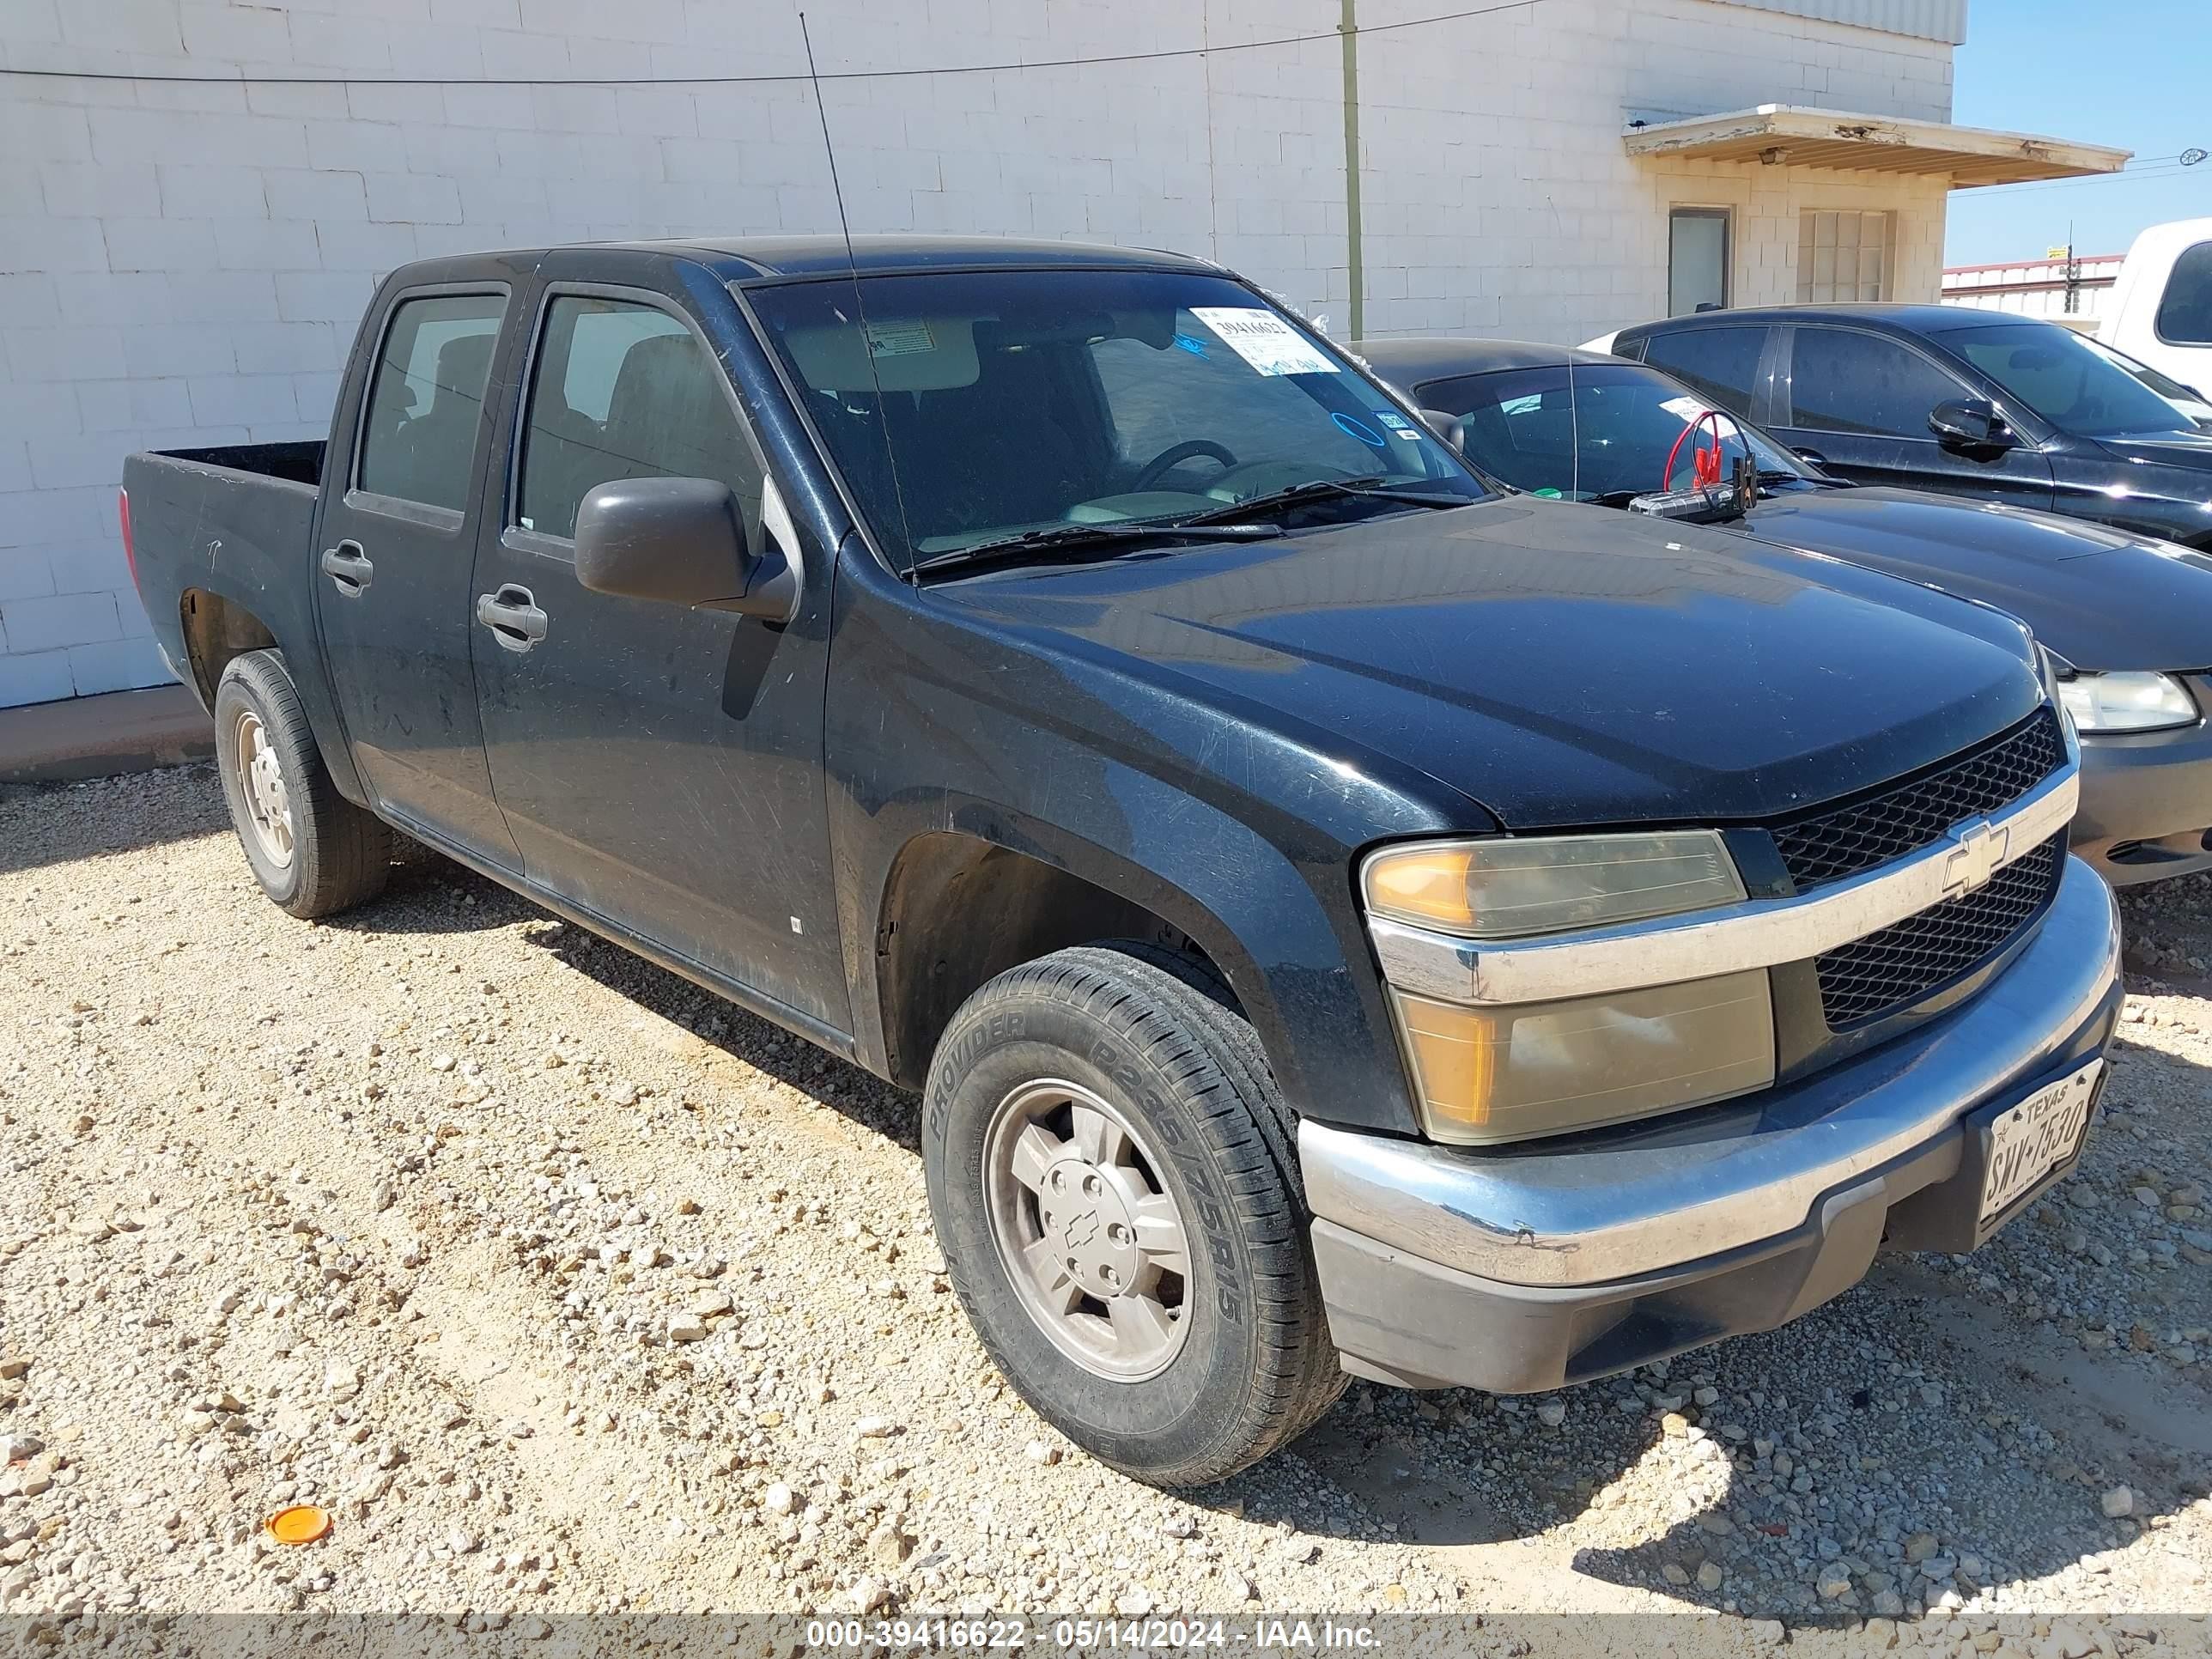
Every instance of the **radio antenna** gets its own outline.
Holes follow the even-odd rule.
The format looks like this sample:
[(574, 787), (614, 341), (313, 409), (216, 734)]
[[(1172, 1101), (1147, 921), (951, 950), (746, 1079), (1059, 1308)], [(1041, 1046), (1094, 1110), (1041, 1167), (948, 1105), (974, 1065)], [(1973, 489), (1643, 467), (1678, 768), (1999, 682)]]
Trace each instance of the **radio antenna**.
[[(798, 12), (810, 82), (823, 139), (853, 289), (864, 358), (874, 388), (877, 418), (902, 529), (911, 550), (912, 536), (890, 432), (887, 400), (875, 362), (875, 342), (868, 324), (850, 225), (842, 191), (842, 185), (805, 14)], [(908, 571), (908, 580), (915, 580)]]

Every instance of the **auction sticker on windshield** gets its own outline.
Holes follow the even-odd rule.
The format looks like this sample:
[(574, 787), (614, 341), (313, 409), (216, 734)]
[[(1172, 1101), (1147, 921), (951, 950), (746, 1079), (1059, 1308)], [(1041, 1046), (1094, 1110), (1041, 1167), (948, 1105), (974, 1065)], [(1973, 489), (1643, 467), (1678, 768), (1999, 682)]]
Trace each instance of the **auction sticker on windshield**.
[(1993, 1125), (1978, 1216), (1984, 1224), (2007, 1209), (2053, 1168), (2070, 1157), (2081, 1140), (2103, 1060), (2093, 1060), (2065, 1079), (2047, 1086), (1999, 1115)]
[(1224, 342), (1261, 374), (1269, 376), (1340, 372), (1340, 368), (1275, 313), (1261, 307), (1196, 307), (1189, 313)]

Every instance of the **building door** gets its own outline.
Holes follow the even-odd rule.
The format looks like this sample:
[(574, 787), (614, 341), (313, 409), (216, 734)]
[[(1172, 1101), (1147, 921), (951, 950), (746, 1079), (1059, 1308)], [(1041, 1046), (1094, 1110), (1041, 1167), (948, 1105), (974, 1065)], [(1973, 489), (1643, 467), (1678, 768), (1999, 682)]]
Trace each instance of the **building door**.
[(1674, 208), (1669, 216), (1668, 315), (1680, 315), (1727, 307), (1730, 298), (1730, 210), (1711, 208)]

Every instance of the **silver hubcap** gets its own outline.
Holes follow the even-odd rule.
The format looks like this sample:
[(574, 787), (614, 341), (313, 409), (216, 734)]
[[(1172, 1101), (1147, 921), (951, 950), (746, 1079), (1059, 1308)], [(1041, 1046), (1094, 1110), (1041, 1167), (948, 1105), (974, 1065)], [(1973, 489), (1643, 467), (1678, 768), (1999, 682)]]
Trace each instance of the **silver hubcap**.
[(233, 733), (233, 752), (250, 830), (263, 855), (278, 867), (289, 867), (294, 854), (293, 822), (287, 783), (276, 753), (269, 743), (261, 720), (249, 709), (240, 713)]
[(1141, 1381), (1166, 1369), (1187, 1335), (1190, 1259), (1186, 1228), (1149, 1147), (1119, 1109), (1085, 1087), (1061, 1081), (1042, 1081), (1017, 1091), (998, 1106), (985, 1140), (983, 1172), (994, 1238), (1017, 1293), (1035, 1322), (1060, 1351), (1095, 1374), (1121, 1381)]

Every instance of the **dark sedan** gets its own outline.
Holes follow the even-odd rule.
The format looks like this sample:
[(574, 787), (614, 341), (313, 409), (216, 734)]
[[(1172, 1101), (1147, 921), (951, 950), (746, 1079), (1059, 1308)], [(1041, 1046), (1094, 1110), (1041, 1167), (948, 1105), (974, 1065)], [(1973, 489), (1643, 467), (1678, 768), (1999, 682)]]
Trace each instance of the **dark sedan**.
[(1960, 306), (1830, 305), (1700, 313), (1627, 328), (1590, 345), (1661, 368), (1773, 434), (1833, 476), (1859, 483), (1896, 485), (2058, 512), (2212, 551), (2212, 433), (2095, 345), (2057, 324)]
[(1600, 354), (1509, 342), (1436, 339), (1365, 341), (1354, 349), (1449, 430), (1470, 460), (1508, 485), (1534, 494), (1624, 508), (1640, 497), (1717, 480), (1729, 486), (1746, 457), (1757, 479), (1756, 500), (1745, 512), (1724, 488), (1694, 515), (1765, 542), (1848, 560), (1986, 602), (2021, 617), (2066, 667), (2061, 691), (2083, 738), (2083, 787), (2074, 845), (2118, 885), (2212, 868), (2212, 556), (2047, 513), (1893, 488), (1850, 486), (1800, 460), (1778, 438), (1714, 408), (1713, 401), (1657, 370)]

